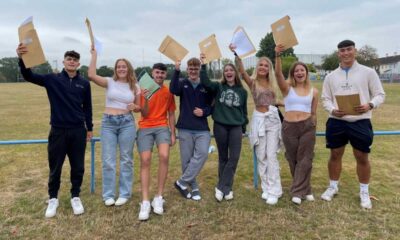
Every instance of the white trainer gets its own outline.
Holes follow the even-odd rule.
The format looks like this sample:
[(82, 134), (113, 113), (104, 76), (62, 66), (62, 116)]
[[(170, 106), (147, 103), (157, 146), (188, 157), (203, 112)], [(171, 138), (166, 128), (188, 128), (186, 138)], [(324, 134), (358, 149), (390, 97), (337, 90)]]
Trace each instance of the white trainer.
[(298, 197), (292, 197), (291, 201), (296, 204), (300, 205), (302, 201), (302, 199)]
[(261, 196), (261, 197), (263, 200), (267, 200), (268, 198), (268, 193), (267, 192), (263, 192)]
[(370, 199), (369, 193), (364, 191), (360, 192), (360, 206), (365, 209), (371, 209), (372, 207), (372, 203)]
[(48, 206), (45, 213), (45, 217), (47, 218), (51, 218), (55, 216), (56, 214), (57, 209), (59, 205), (59, 202), (57, 198), (53, 198), (49, 200), (48, 201)]
[(116, 201), (115, 204), (115, 206), (121, 206), (127, 203), (128, 202), (128, 198), (119, 197)]
[(307, 201), (315, 201), (315, 199), (313, 195), (314, 194), (308, 194), (310, 195), (306, 195), (305, 198)]
[(151, 204), (151, 205), (153, 208), (153, 212), (159, 215), (162, 215), (164, 212), (163, 205), (165, 201), (162, 196), (155, 196)]
[(112, 198), (110, 198), (105, 201), (104, 202), (105, 205), (107, 206), (111, 206), (115, 204), (115, 200)]
[(148, 201), (142, 201), (144, 202), (140, 203), (140, 210), (138, 218), (139, 220), (144, 221), (149, 219), (149, 217), (151, 209), (150, 202)]
[(274, 205), (278, 203), (278, 197), (269, 195), (266, 201), (266, 203), (270, 205)]
[(84, 208), (81, 201), (79, 197), (75, 197), (71, 199), (71, 205), (73, 209), (73, 213), (76, 215), (79, 215), (84, 213)]
[(333, 198), (338, 192), (338, 188), (330, 187), (328, 187), (325, 192), (321, 195), (321, 199), (325, 200), (326, 201), (331, 201)]
[(215, 197), (219, 202), (222, 201), (222, 200), (224, 196), (223, 192), (221, 191), (217, 188), (215, 188)]
[(224, 196), (224, 199), (228, 201), (233, 199), (234, 198), (233, 193), (233, 191), (230, 191), (229, 194)]

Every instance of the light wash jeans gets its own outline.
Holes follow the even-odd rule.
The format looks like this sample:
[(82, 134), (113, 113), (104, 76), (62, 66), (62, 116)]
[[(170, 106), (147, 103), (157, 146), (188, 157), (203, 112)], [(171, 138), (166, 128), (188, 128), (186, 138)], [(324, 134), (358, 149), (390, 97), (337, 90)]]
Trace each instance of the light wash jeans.
[(132, 193), (133, 171), (133, 149), (136, 136), (136, 130), (134, 118), (132, 114), (116, 115), (112, 115), (104, 114), (102, 121), (101, 139), (102, 147), (102, 171), (103, 199), (104, 201), (110, 198), (115, 198), (116, 184), (116, 164), (117, 146), (119, 146), (120, 154), (120, 167), (119, 190), (119, 197), (130, 198)]

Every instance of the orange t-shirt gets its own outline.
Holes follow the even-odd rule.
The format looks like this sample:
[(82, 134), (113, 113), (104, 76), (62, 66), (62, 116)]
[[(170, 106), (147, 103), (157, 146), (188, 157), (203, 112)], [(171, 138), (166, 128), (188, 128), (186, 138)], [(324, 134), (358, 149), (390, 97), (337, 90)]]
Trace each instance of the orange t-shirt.
[[(150, 99), (148, 103), (149, 111), (147, 117), (141, 117), (138, 123), (140, 128), (146, 128), (161, 127), (168, 126), (168, 111), (175, 111), (176, 107), (174, 97), (174, 95), (170, 93), (169, 89), (163, 85)], [(141, 99), (140, 104), (142, 108), (144, 107), (145, 99), (143, 95), (141, 95)]]

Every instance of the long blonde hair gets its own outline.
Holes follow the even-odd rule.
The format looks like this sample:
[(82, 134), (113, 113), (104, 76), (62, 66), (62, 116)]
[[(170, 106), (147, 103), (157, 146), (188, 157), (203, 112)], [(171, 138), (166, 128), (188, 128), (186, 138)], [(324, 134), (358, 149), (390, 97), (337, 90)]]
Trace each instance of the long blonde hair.
[(137, 90), (137, 88), (136, 83), (137, 85), (137, 80), (136, 75), (134, 69), (132, 65), (128, 60), (124, 58), (121, 58), (116, 60), (114, 68), (114, 72), (113, 79), (116, 81), (118, 78), (116, 71), (118, 62), (123, 61), (127, 66), (128, 70), (127, 77), (127, 81), (132, 92), (133, 91), (136, 96)]
[(311, 82), (309, 78), (309, 72), (308, 68), (306, 64), (302, 62), (294, 62), (291, 66), (289, 72), (288, 80), (287, 80), (290, 86), (291, 86), (294, 88), (297, 86), (294, 75), (295, 69), (299, 65), (304, 67), (306, 71), (306, 76), (305, 83), (304, 85), (306, 89), (310, 90), (311, 86)]
[[(278, 97), (281, 97), (280, 92), (277, 87), (275, 74), (274, 69), (274, 67), (271, 60), (267, 57), (263, 56), (258, 59), (256, 66), (251, 77), (252, 80), (253, 78), (254, 84), (253, 82), (254, 86), (255, 89), (259, 88), (259, 83), (261, 80), (258, 76), (258, 72), (259, 66), (261, 61), (266, 61), (268, 65), (268, 73), (266, 77), (268, 86), (274, 93), (276, 97), (276, 102), (278, 99)], [(256, 93), (259, 91), (255, 91)]]

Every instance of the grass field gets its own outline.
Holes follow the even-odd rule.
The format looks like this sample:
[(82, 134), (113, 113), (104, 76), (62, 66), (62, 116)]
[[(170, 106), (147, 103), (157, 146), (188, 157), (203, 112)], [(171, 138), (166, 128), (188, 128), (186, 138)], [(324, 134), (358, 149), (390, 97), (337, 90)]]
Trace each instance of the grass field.
[[(319, 199), (320, 194), (324, 191), (328, 183), (327, 170), (327, 161), (329, 152), (325, 147), (325, 138), (318, 137), (316, 147), (312, 179), (313, 191), (316, 197), (316, 202), (306, 202), (299, 206), (292, 204), (288, 192), (291, 181), (288, 165), (280, 153), (281, 173), (284, 195), (276, 206), (269, 206), (260, 198), (261, 189), (255, 190), (252, 185), (253, 168), (251, 151), (247, 138), (243, 142), (242, 153), (235, 179), (234, 188), (234, 201), (217, 203), (214, 198), (214, 188), (217, 176), (217, 152), (212, 153), (198, 179), (204, 199), (199, 202), (182, 199), (173, 186), (173, 181), (180, 176), (179, 150), (177, 144), (172, 148), (169, 175), (164, 196), (166, 200), (165, 213), (162, 217), (152, 214), (149, 221), (140, 223), (137, 219), (140, 199), (139, 158), (135, 152), (135, 171), (134, 194), (129, 203), (121, 207), (104, 207), (101, 196), (101, 144), (96, 144), (96, 192), (90, 195), (90, 147), (88, 147), (86, 157), (86, 170), (81, 196), (85, 209), (85, 214), (77, 217), (73, 215), (69, 200), (69, 162), (64, 165), (61, 188), (59, 194), (60, 204), (56, 218), (44, 219), (44, 213), (46, 208), (48, 168), (46, 144), (28, 145), (12, 145), (0, 146), (0, 239), (213, 239), (400, 239), (400, 160), (400, 136), (376, 136), (370, 158), (372, 165), (372, 178), (370, 186), (370, 193), (379, 199), (373, 202), (373, 209), (368, 211), (360, 209), (358, 196), (359, 188), (355, 170), (355, 164), (350, 147), (346, 150), (341, 178), (339, 195), (331, 202), (325, 202)], [(24, 83), (0, 84), (0, 140), (33, 139), (47, 139), (49, 127), (49, 106), (45, 90), (32, 84)], [(373, 113), (373, 122), (374, 130), (400, 130), (400, 84), (384, 86), (387, 95), (385, 104)], [(104, 90), (92, 85), (95, 132), (94, 136), (99, 136), (102, 112), (104, 108)], [(319, 104), (318, 113), (318, 131), (324, 131), (327, 114)], [(152, 195), (155, 191), (155, 179), (158, 162), (153, 160), (152, 171)], [(249, 98), (249, 107), (252, 113), (253, 105)], [(314, 84), (320, 89), (321, 83)]]

